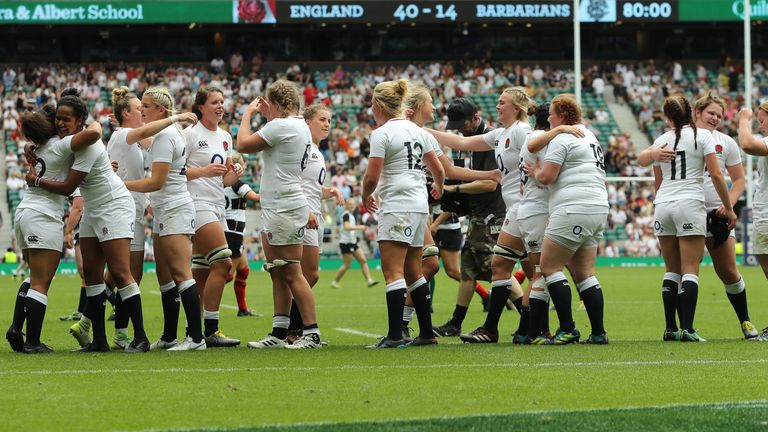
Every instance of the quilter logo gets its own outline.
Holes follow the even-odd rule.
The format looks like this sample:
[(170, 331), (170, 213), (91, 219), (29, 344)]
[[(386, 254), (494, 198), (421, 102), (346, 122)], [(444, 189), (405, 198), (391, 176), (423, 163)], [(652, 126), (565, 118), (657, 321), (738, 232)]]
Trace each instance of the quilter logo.
[[(752, 0), (750, 6), (750, 18), (755, 19), (768, 18), (768, 0)], [(735, 15), (744, 20), (744, 15), (745, 7), (744, 0), (735, 0), (732, 5), (732, 10)]]

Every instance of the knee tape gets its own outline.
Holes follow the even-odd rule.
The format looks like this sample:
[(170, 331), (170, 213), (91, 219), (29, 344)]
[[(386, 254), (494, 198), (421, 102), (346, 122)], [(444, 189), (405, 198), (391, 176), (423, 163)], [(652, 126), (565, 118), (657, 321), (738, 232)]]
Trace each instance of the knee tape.
[(725, 284), (724, 287), (727, 294), (733, 294), (731, 295), (739, 294), (745, 290), (745, 285), (744, 280), (740, 278), (736, 283), (730, 284)]
[(540, 277), (532, 284), (532, 288), (530, 294), (530, 298), (537, 299), (545, 302), (549, 301), (550, 297), (544, 278), (545, 277)]
[(522, 260), (527, 258), (527, 253), (503, 246), (496, 244), (498, 245), (494, 245), (493, 250), (494, 256), (499, 256), (505, 259), (513, 261), (518, 260)]
[(430, 257), (439, 255), (439, 249), (436, 245), (432, 244), (433, 245), (425, 245), (423, 248), (422, 255), (422, 259), (428, 258)]
[(192, 261), (191, 268), (194, 269), (208, 269), (211, 267), (210, 266), (208, 262), (203, 255), (199, 254), (193, 254), (192, 257)]
[(599, 282), (595, 276), (590, 276), (590, 277), (578, 283), (577, 284), (577, 288), (579, 292), (583, 292), (588, 289), (595, 287), (600, 288)]
[(215, 262), (228, 259), (232, 256), (232, 252), (226, 245), (216, 248), (207, 254), (205, 258), (209, 265)]
[(268, 272), (275, 268), (275, 267), (279, 267), (291, 264), (300, 264), (300, 260), (290, 260), (278, 259), (274, 259), (273, 261), (265, 263), (262, 268), (263, 270)]

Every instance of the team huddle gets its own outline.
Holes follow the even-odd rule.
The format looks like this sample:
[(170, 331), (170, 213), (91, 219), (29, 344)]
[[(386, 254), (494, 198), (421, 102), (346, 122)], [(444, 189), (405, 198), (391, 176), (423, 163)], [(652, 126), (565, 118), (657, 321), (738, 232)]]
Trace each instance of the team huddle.
[[(302, 108), (300, 90), (293, 82), (278, 80), (246, 108), (235, 140), (218, 126), (224, 113), (224, 93), (211, 85), (199, 88), (191, 113), (175, 114), (174, 98), (166, 88), (152, 87), (138, 97), (124, 87), (113, 90), (113, 108), (118, 127), (105, 147), (98, 121), (85, 127), (87, 107), (76, 91), (64, 90), (58, 104), (21, 117), (22, 133), (31, 144), (26, 151), (31, 166), (26, 178), (29, 187), (15, 214), (16, 239), (30, 267), (30, 277), (20, 285), (7, 338), (14, 351), (28, 353), (52, 352), (41, 340), (49, 288), (59, 262), (65, 234), (65, 199), (73, 194), (83, 201), (78, 240), (82, 264), (82, 317), (70, 330), (85, 352), (109, 352), (104, 316), (107, 299), (116, 306), (114, 345), (128, 352), (199, 350), (240, 345), (240, 341), (226, 336), (219, 327), (222, 292), (233, 271), (239, 314), (251, 314), (244, 299), (248, 265), (241, 253), (247, 200), (260, 201), (262, 212), (262, 241), (274, 298), (272, 329), (264, 338), (246, 344), (251, 348), (311, 349), (323, 347), (312, 288), (318, 282), (320, 249), (323, 241), (322, 199), (344, 203), (340, 190), (326, 186), (325, 160), (317, 145), (328, 137), (333, 113), (325, 104)], [(596, 136), (583, 124), (581, 108), (573, 96), (562, 94), (537, 107), (523, 89), (514, 87), (501, 92), (496, 106), (501, 127), (493, 130), (472, 119), (477, 110), (466, 98), (459, 102), (461, 115), (449, 122), (461, 135), (428, 129), (435, 111), (429, 89), (403, 80), (378, 83), (373, 91), (371, 110), (378, 127), (370, 134), (370, 152), (362, 186), (362, 205), (377, 216), (379, 250), (385, 280), (388, 330), (370, 349), (437, 345), (437, 336), (457, 336), (469, 343), (498, 343), (498, 324), (505, 305), (520, 312), (520, 326), (512, 338), (515, 343), (545, 345), (577, 343), (582, 337), (572, 316), (572, 289), (564, 272), (568, 270), (587, 313), (591, 330), (585, 343), (607, 344), (603, 292), (593, 269), (609, 210), (602, 148)], [(706, 244), (747, 340), (768, 340), (749, 320), (744, 282), (736, 267), (733, 206), (745, 188), (737, 142), (715, 130), (724, 112), (722, 101), (712, 95), (697, 101), (693, 109), (682, 95), (666, 98), (663, 110), (671, 129), (639, 156), (640, 165), (654, 165), (657, 192), (654, 224), (666, 265), (662, 294), (666, 323), (663, 340), (704, 341), (693, 326), (698, 292), (698, 270)], [(430, 205), (442, 200), (444, 192), (487, 193), (500, 185), (502, 214), (470, 218), (468, 256), (462, 252), (461, 284), (483, 278), (491, 280), (487, 319), (482, 327), (462, 335), (459, 329), (467, 310), (459, 301), (453, 318), (444, 326), (432, 326), (429, 284), (438, 270), (443, 240), (434, 238), (429, 225)], [(146, 211), (153, 215), (151, 229), (164, 319), (163, 334), (152, 344), (144, 331), (140, 285), (143, 273)], [(464, 260), (473, 259), (472, 229), (493, 243), (487, 276), (465, 269)], [(239, 179), (243, 172), (239, 153), (261, 153), (264, 167), (258, 195)], [(492, 156), (496, 169), (470, 169), (455, 165), (440, 147)], [(742, 111), (739, 138), (745, 152), (768, 156), (768, 141), (753, 137), (748, 125), (752, 112)], [(755, 224), (760, 233), (768, 231), (768, 199), (762, 186), (755, 199)], [(512, 273), (519, 262), (529, 282), (525, 291)], [(550, 332), (548, 318), (551, 298), (559, 323), (555, 332)], [(406, 325), (416, 313), (420, 332), (412, 339)], [(186, 317), (186, 335), (179, 337), (177, 327), (182, 306)], [(252, 120), (259, 113), (267, 123), (253, 133)], [(143, 148), (151, 159), (151, 175), (145, 176)], [(351, 257), (357, 250), (351, 239), (341, 250)], [(768, 104), (757, 115), (767, 130)], [(768, 244), (758, 243), (758, 255), (768, 257)], [(345, 216), (344, 227), (356, 230), (352, 216)], [(377, 284), (363, 267), (369, 286)], [(724, 178), (727, 172), (733, 181), (730, 190)], [(450, 185), (446, 180), (469, 182)]]

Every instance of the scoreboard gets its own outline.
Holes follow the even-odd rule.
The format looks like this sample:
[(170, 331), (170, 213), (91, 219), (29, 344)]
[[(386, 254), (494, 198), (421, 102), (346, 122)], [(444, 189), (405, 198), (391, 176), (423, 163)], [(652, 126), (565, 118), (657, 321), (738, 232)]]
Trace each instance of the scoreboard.
[[(361, 23), (365, 24), (432, 23), (496, 23), (571, 22), (575, 14), (573, 0), (448, 0), (441, 1), (397, 0), (164, 0), (65, 0), (51, 1), (17, 0), (0, 0), (0, 24), (25, 24), (46, 23), (51, 24), (108, 23), (131, 24), (170, 23), (231, 23), (242, 24)], [(593, 23), (641, 22), (645, 23), (686, 21), (712, 22), (742, 20), (744, 13), (744, 0), (580, 0), (579, 11), (580, 22)], [(768, 0), (751, 0), (751, 17), (756, 21), (768, 18)]]

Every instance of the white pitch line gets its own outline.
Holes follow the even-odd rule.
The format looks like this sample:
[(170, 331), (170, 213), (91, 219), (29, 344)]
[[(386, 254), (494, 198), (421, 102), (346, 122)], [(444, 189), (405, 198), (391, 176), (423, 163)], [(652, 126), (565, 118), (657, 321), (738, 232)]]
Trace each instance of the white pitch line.
[(334, 328), (334, 330), (345, 333), (372, 338), (377, 339), (381, 337), (383, 335), (379, 335), (360, 331), (348, 328)]
[(436, 364), (422, 365), (416, 364), (396, 365), (345, 365), (322, 367), (317, 366), (301, 367), (287, 367), (283, 366), (275, 367), (227, 368), (176, 368), (154, 369), (109, 369), (87, 370), (41, 370), (19, 371), (0, 371), (0, 376), (33, 375), (89, 375), (123, 373), (151, 374), (170, 373), (221, 373), (244, 372), (270, 372), (356, 370), (387, 370), (396, 369), (405, 370), (418, 369), (467, 368), (472, 369), (484, 367), (512, 368), (531, 367), (593, 367), (597, 366), (636, 367), (698, 365), (725, 365), (748, 364), (768, 364), (768, 359), (745, 359), (743, 360), (660, 360), (638, 361), (622, 361), (606, 362), (602, 361), (588, 362), (550, 362), (546, 363), (526, 362), (464, 364)]
[[(220, 308), (222, 308), (234, 310), (239, 310), (239, 308), (235, 306), (224, 304), (220, 304)], [(153, 290), (154, 291), (149, 291), (149, 293), (159, 296), (163, 294), (159, 291)]]

